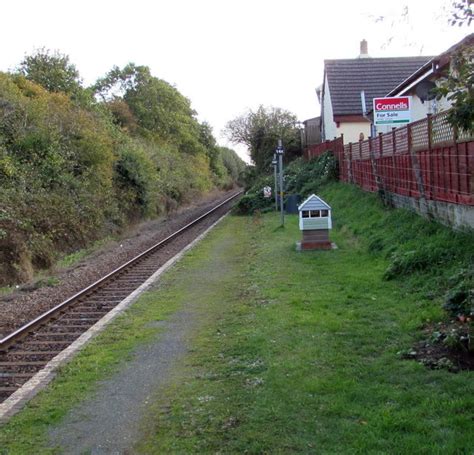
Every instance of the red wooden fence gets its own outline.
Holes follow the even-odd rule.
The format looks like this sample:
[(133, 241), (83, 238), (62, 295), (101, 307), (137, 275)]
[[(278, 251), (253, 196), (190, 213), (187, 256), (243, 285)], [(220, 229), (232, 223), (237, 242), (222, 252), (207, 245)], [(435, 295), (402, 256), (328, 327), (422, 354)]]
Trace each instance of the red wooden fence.
[(344, 145), (342, 136), (334, 140), (311, 146), (305, 150), (305, 158), (310, 159), (320, 155), (330, 149), (339, 161), (340, 180), (354, 183), (368, 191), (382, 190), (406, 196), (470, 205), (474, 205), (474, 144), (472, 136), (466, 133), (459, 134), (447, 121), (447, 111), (410, 124), (406, 126), (364, 141)]

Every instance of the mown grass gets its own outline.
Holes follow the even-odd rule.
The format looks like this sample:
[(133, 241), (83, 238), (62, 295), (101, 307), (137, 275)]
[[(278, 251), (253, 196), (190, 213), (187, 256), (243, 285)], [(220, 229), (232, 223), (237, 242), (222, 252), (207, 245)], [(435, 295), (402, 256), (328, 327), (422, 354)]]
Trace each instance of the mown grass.
[[(402, 360), (397, 352), (411, 346), (424, 322), (443, 318), (440, 301), (425, 297), (426, 292), (413, 292), (418, 277), (410, 278), (410, 283), (383, 279), (390, 262), (385, 255), (368, 250), (369, 240), (359, 233), (365, 222), (376, 222), (377, 216), (388, 217), (380, 228), (392, 233), (392, 221), (400, 223), (400, 231), (385, 239), (389, 248), (406, 244), (396, 240), (404, 231), (403, 223), (409, 226), (414, 238), (428, 240), (419, 231), (427, 230), (454, 251), (452, 233), (443, 227), (435, 226), (404, 212), (385, 214), (374, 198), (357, 204), (367, 219), (358, 226), (352, 223), (351, 212), (344, 207), (350, 188), (337, 185), (324, 191), (327, 200), (335, 209), (336, 228), (332, 235), (340, 249), (327, 252), (296, 252), (294, 242), (300, 238), (296, 217), (288, 217), (285, 229), (278, 228), (279, 220), (273, 213), (260, 219), (237, 218), (233, 221), (245, 232), (250, 246), (247, 269), (237, 284), (228, 312), (197, 338), (194, 350), (181, 372), (182, 379), (157, 399), (155, 410), (147, 419), (148, 437), (138, 447), (144, 453), (394, 453), (400, 454), (471, 453), (474, 442), (472, 419), (474, 408), (474, 385), (470, 372), (453, 374), (443, 370), (430, 370), (413, 361)], [(443, 273), (430, 270), (436, 278)], [(458, 257), (464, 258), (464, 251), (458, 251)]]
[[(410, 347), (419, 335), (422, 323), (444, 318), (440, 297), (451, 270), (468, 265), (472, 238), (467, 234), (455, 235), (449, 230), (402, 211), (384, 211), (374, 195), (366, 195), (342, 184), (325, 188), (323, 196), (334, 208), (335, 228), (331, 234), (339, 249), (325, 252), (296, 252), (294, 242), (300, 238), (296, 217), (288, 217), (285, 229), (279, 228), (279, 216), (270, 213), (262, 217), (232, 217), (168, 275), (164, 286), (151, 293), (132, 311), (79, 356), (76, 361), (66, 368), (54, 385), (0, 431), (0, 445), (6, 453), (47, 453), (46, 434), (51, 425), (57, 425), (72, 406), (93, 390), (97, 380), (110, 374), (138, 343), (148, 339), (158, 329), (146, 328), (149, 319), (166, 317), (205, 290), (205, 298), (199, 299), (199, 312), (207, 321), (192, 338), (192, 350), (183, 363), (176, 366), (175, 382), (166, 389), (158, 391), (155, 402), (143, 418), (144, 437), (133, 452), (154, 453), (345, 453), (402, 454), (471, 453), (474, 446), (472, 419), (474, 412), (474, 384), (471, 373), (428, 369), (413, 361), (402, 360), (397, 353)], [(414, 248), (421, 242), (434, 242), (447, 247), (454, 260), (388, 280), (384, 279), (393, 252), (402, 251), (411, 241)], [(233, 248), (219, 264), (217, 272), (210, 269), (215, 253), (232, 238)], [(371, 237), (375, 223), (384, 248), (371, 248)], [(233, 280), (220, 279), (227, 268), (234, 269)], [(215, 272), (213, 286), (206, 277)]]

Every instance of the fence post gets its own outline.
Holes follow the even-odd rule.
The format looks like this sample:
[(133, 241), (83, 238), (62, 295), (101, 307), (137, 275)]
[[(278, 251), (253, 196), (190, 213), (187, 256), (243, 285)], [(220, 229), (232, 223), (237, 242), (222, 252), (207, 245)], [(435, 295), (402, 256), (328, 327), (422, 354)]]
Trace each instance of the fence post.
[[(456, 196), (459, 196), (461, 191), (461, 181), (459, 157), (458, 135), (458, 130), (457, 126), (453, 126), (454, 149), (455, 153), (456, 171)], [(452, 187), (451, 190), (453, 189)]]
[(420, 200), (423, 199), (426, 204), (426, 199), (424, 187), (423, 180), (421, 172), (416, 153), (413, 149), (412, 141), (412, 137), (411, 124), (407, 124), (407, 133), (408, 151), (411, 158), (411, 162), (415, 177), (418, 191), (420, 195)]
[(378, 173), (377, 165), (374, 151), (373, 142), (377, 138), (369, 138), (369, 153), (373, 175), (376, 186), (377, 191), (380, 192), (382, 189), (382, 187), (379, 174)]
[(352, 142), (350, 142), (349, 145), (349, 161), (348, 172), (349, 182), (352, 183), (353, 183), (353, 177), (352, 158)]
[(392, 163), (392, 170), (391, 175), (392, 173), (392, 177), (390, 180), (390, 189), (394, 191), (396, 191), (395, 182), (395, 178), (396, 178), (395, 174), (396, 162), (395, 158), (396, 148), (396, 127), (392, 127), (392, 155), (391, 159)]
[(339, 150), (338, 148), (337, 158), (339, 170), (339, 174), (341, 178), (341, 171), (344, 164), (344, 156), (345, 158), (344, 149), (344, 138), (343, 133), (341, 133), (340, 137)]
[(427, 157), (428, 155), (429, 181), (429, 192), (428, 190), (429, 196), (432, 200), (434, 197), (434, 193), (435, 187), (433, 183), (434, 179), (433, 157), (432, 154), (432, 114), (428, 112), (427, 117), (427, 123), (428, 145), (428, 150)]
[(432, 115), (433, 114), (429, 113), (427, 115), (427, 121), (428, 139), (428, 150), (431, 151), (432, 145)]

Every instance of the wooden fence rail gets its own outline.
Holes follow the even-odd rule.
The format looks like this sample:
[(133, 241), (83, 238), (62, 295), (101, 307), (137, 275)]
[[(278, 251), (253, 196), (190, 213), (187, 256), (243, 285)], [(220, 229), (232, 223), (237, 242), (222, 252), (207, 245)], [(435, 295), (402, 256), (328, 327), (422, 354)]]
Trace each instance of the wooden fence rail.
[(448, 111), (408, 124), (404, 127), (394, 129), (390, 132), (356, 143), (344, 144), (343, 137), (307, 147), (304, 155), (306, 159), (311, 159), (329, 150), (333, 152), (339, 163), (340, 180), (356, 184), (368, 191), (386, 191), (406, 196), (474, 206), (474, 143), (472, 135), (465, 132), (460, 133), (448, 123)]

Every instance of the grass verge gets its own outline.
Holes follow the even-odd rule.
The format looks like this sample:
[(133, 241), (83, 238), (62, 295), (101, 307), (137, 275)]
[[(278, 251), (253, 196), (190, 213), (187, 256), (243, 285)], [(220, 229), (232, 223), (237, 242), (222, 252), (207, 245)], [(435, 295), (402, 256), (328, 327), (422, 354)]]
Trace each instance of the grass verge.
[[(417, 363), (402, 360), (397, 353), (412, 344), (422, 322), (443, 318), (440, 305), (396, 281), (387, 281), (382, 278), (390, 262), (387, 258), (367, 251), (366, 241), (354, 235), (340, 217), (333, 237), (340, 249), (327, 252), (295, 252), (295, 241), (300, 237), (296, 217), (288, 217), (285, 229), (278, 228), (278, 217), (269, 213), (262, 218), (236, 218), (232, 221), (243, 231), (250, 246), (247, 268), (235, 288), (228, 310), (195, 340), (194, 350), (181, 370), (181, 380), (160, 395), (146, 423), (148, 437), (138, 446), (142, 453), (365, 453), (469, 453), (474, 444), (474, 436), (471, 430), (474, 407), (474, 387), (470, 372), (453, 374), (443, 370), (430, 370)], [(338, 188), (331, 188), (335, 197)]]
[[(285, 229), (278, 228), (278, 216), (271, 214), (256, 218), (236, 217), (229, 219), (166, 277), (163, 286), (143, 298), (141, 302), (67, 367), (53, 386), (0, 431), (0, 445), (8, 453), (45, 453), (47, 429), (61, 421), (68, 409), (94, 389), (97, 380), (112, 373), (124, 356), (130, 355), (138, 344), (151, 338), (157, 329), (149, 328), (149, 320), (164, 318), (194, 298), (199, 299), (199, 312), (207, 321), (193, 337), (193, 349), (182, 364), (177, 365), (173, 383), (155, 396), (155, 402), (143, 419), (144, 437), (133, 452), (154, 453), (427, 453), (470, 453), (474, 443), (471, 418), (474, 412), (474, 385), (470, 374), (427, 369), (418, 363), (402, 360), (397, 353), (411, 346), (423, 323), (443, 318), (437, 286), (434, 297), (424, 285), (417, 290), (417, 283), (424, 283), (422, 270), (387, 281), (384, 276), (392, 261), (388, 249), (405, 245), (396, 238), (410, 229), (416, 246), (416, 232), (425, 229), (430, 233), (417, 239), (433, 239), (441, 244), (444, 235), (451, 252), (457, 252), (451, 231), (396, 210), (384, 215), (370, 195), (360, 207), (365, 213), (358, 218), (348, 199), (354, 200), (351, 187), (333, 185), (323, 194), (334, 209), (336, 227), (332, 237), (340, 249), (326, 252), (295, 252), (295, 241), (300, 238), (296, 217), (288, 217)], [(217, 265), (221, 272), (232, 267), (232, 279), (217, 280), (211, 288), (205, 276), (219, 246), (230, 239), (234, 243)], [(366, 217), (369, 224), (384, 216), (395, 217), (380, 224), (379, 233), (387, 250), (373, 248), (359, 218)], [(425, 269), (425, 276), (435, 284), (436, 278), (449, 276), (448, 267), (466, 264), (469, 258), (461, 252), (439, 272)], [(406, 222), (388, 239), (399, 216)]]

